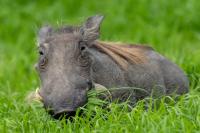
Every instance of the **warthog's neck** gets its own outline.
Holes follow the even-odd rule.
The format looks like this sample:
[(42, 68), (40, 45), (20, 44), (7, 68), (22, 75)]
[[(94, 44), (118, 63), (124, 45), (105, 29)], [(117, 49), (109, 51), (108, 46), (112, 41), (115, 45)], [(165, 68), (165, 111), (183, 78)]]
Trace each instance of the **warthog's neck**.
[(95, 48), (92, 48), (91, 52), (93, 55), (93, 59), (92, 70), (92, 78), (94, 82), (102, 85), (108, 87), (114, 87), (123, 86), (127, 86), (127, 85), (124, 74), (125, 72), (121, 69), (119, 65), (114, 62), (109, 56), (101, 52)]

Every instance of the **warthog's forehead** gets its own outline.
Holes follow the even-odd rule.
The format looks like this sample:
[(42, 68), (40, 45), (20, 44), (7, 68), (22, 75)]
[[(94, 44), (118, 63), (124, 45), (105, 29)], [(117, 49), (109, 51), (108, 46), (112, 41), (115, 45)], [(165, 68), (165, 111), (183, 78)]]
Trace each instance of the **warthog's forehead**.
[(38, 40), (37, 45), (40, 46), (48, 47), (48, 45), (53, 44), (58, 44), (62, 43), (66, 44), (68, 42), (75, 42), (79, 40), (80, 40), (81, 37), (76, 33), (60, 33), (58, 34), (59, 33), (55, 34), (44, 39), (40, 40)]

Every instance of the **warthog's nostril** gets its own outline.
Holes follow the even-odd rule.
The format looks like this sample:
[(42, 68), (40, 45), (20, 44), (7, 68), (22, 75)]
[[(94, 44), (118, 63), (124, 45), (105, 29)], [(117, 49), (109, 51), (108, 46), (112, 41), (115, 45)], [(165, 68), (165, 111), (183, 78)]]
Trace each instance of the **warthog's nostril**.
[(75, 116), (76, 112), (77, 111), (69, 110), (62, 110), (60, 111), (59, 111), (55, 113), (54, 113), (53, 117), (56, 119), (60, 119), (64, 117), (67, 118), (72, 117), (70, 116)]

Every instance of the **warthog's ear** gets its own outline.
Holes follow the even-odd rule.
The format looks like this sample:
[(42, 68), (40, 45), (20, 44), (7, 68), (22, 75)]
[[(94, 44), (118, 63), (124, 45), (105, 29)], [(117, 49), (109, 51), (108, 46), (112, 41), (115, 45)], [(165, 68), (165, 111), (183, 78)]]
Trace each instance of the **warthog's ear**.
[(104, 17), (105, 16), (100, 15), (96, 15), (96, 16), (89, 17), (81, 28), (80, 31), (83, 37), (83, 40), (86, 41), (93, 41), (97, 39), (99, 37), (100, 25)]
[(52, 31), (52, 28), (49, 26), (44, 26), (39, 30), (38, 37), (38, 41), (39, 43), (43, 43), (47, 37), (51, 35)]

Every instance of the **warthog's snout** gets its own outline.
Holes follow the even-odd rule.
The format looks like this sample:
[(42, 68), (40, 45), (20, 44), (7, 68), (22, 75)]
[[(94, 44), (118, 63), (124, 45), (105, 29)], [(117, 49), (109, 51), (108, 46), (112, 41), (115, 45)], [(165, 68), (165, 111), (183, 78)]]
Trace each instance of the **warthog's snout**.
[[(70, 117), (75, 116), (77, 108), (76, 107), (76, 106), (71, 105), (70, 107), (67, 103), (59, 104), (53, 104), (56, 105), (58, 106), (51, 106), (50, 108), (50, 105), (53, 105), (48, 102), (47, 101), (45, 97), (41, 95), (41, 89), (39, 88), (38, 87), (35, 91), (30, 93), (26, 98), (29, 102), (33, 101), (37, 101), (42, 102), (47, 112), (56, 119), (62, 118), (64, 117), (68, 119)], [(99, 84), (95, 84), (94, 82), (93, 89), (94, 87), (97, 92), (102, 92), (108, 90), (105, 87)], [(82, 99), (84, 99), (84, 103), (83, 101), (82, 105), (86, 102), (87, 98), (86, 99), (84, 95), (84, 98), (81, 98), (81, 96), (79, 92), (79, 97), (73, 98), (75, 99), (75, 103), (76, 103)], [(79, 104), (78, 106), (80, 106), (80, 101)]]
[(76, 112), (76, 109), (75, 108), (67, 107), (64, 108), (64, 107), (57, 109), (49, 108), (47, 104), (46, 103), (45, 101), (44, 103), (44, 98), (42, 97), (40, 93), (40, 89), (38, 87), (35, 92), (31, 92), (26, 98), (27, 101), (29, 102), (34, 101), (38, 101), (43, 103), (45, 108), (49, 114), (50, 114), (56, 119), (62, 118), (63, 117), (68, 118), (72, 116), (75, 116)]
[[(86, 104), (87, 100), (86, 91), (84, 90), (77, 89), (73, 89), (69, 91), (57, 91), (53, 93), (47, 95), (47, 94), (44, 90), (46, 89), (40, 89), (40, 91), (37, 91), (39, 96), (41, 97), (44, 107), (49, 114), (53, 117), (57, 119), (65, 117), (66, 118), (68, 118), (72, 116), (75, 116), (76, 112), (78, 108), (83, 106)], [(67, 90), (66, 88), (65, 90)]]

